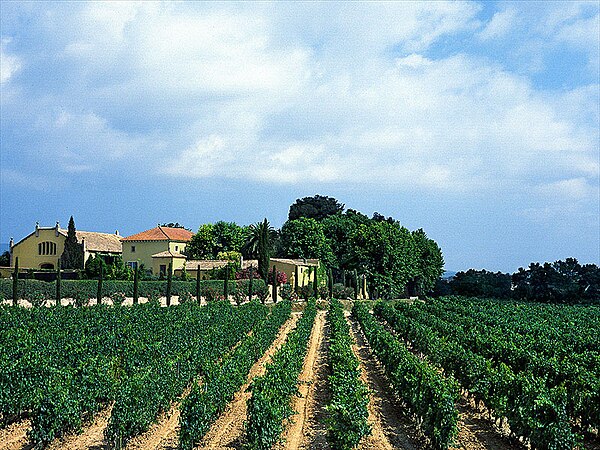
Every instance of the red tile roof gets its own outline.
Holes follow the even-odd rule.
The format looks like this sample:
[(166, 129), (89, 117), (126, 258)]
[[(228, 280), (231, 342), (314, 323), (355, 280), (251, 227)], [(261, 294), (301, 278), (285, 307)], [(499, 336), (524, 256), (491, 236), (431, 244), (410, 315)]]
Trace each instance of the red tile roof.
[(177, 241), (186, 242), (190, 241), (193, 234), (191, 231), (181, 228), (174, 228), (158, 226), (152, 229), (124, 238), (123, 241)]

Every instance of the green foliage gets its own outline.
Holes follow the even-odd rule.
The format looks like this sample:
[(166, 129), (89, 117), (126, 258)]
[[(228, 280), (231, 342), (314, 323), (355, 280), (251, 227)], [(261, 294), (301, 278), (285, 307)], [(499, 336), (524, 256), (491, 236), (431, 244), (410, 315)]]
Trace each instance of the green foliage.
[(0, 267), (9, 267), (10, 265), (10, 252), (8, 251), (4, 251), (0, 256)]
[(332, 299), (330, 308), (327, 316), (330, 327), (330, 344), (328, 352), (331, 369), (331, 374), (328, 379), (329, 386), (332, 393), (330, 402), (327, 406), (330, 416), (328, 427), (332, 448), (336, 450), (349, 450), (357, 446), (362, 438), (370, 433), (371, 429), (368, 423), (368, 411), (367, 407), (369, 402), (368, 389), (360, 379), (359, 362), (352, 350), (353, 341), (350, 335), (350, 329), (345, 317), (342, 304), (337, 299)]
[[(130, 267), (126, 266), (120, 256), (111, 256), (99, 254), (97, 256), (91, 255), (86, 262), (85, 267), (85, 277), (92, 279), (97, 279), (100, 275), (100, 270), (103, 269), (103, 278), (106, 280), (133, 280), (133, 271)], [(111, 263), (106, 263), (106, 259), (110, 258)]]
[(270, 268), (270, 260), (273, 250), (272, 241), (275, 235), (275, 231), (266, 218), (261, 222), (250, 225), (248, 235), (248, 240), (245, 246), (248, 252), (256, 255), (258, 259), (258, 272), (261, 278), (266, 281), (267, 280)]
[(318, 195), (311, 197), (306, 197), (301, 199), (297, 199), (295, 203), (290, 206), (288, 220), (295, 220), (303, 218), (307, 218), (321, 220), (329, 216), (334, 215), (341, 214), (344, 209), (344, 205), (338, 202), (335, 198)]
[(413, 354), (380, 324), (375, 319), (369, 312), (364, 303), (356, 303), (353, 309), (352, 314), (359, 322), (371, 347), (383, 365), (392, 385), (395, 394), (405, 402), (409, 411), (417, 416), (420, 420), (423, 433), (428, 436), (433, 447), (437, 449), (447, 449), (452, 443), (458, 431), (458, 413), (455, 407), (460, 395), (458, 385), (452, 377), (445, 378), (433, 367)]
[(247, 230), (233, 222), (218, 221), (214, 224), (203, 224), (192, 237), (186, 248), (186, 254), (191, 259), (219, 259), (218, 254), (222, 252), (235, 252), (240, 253), (246, 240)]
[(557, 303), (575, 303), (583, 300), (600, 302), (600, 268), (592, 264), (581, 266), (575, 258), (568, 258), (563, 261), (559, 260), (551, 264), (547, 263), (541, 264), (532, 262), (527, 269), (520, 268), (512, 277), (512, 282), (515, 288), (514, 294), (516, 298), (534, 301)]
[(319, 258), (323, 264), (329, 265), (333, 262), (334, 258), (331, 248), (330, 243), (326, 238), (321, 223), (312, 218), (301, 217), (303, 218), (287, 221), (283, 226), (281, 231), (282, 247), (286, 255), (293, 258)]
[(597, 308), (589, 307), (565, 307), (530, 305), (448, 297), (424, 304), (407, 305), (399, 303), (393, 306), (378, 303), (375, 307), (375, 313), (380, 316), (418, 351), (424, 353), (431, 362), (444, 369), (444, 373), (452, 374), (477, 402), (482, 401), (496, 417), (505, 417), (513, 433), (530, 440), (533, 448), (548, 449), (571, 449), (582, 439), (570, 424), (580, 421), (584, 429), (598, 427), (599, 422), (598, 391), (600, 371), (600, 333)]
[(234, 395), (245, 381), (252, 366), (264, 353), (274, 340), (281, 326), (290, 315), (292, 305), (288, 302), (281, 302), (273, 308), (270, 315), (266, 318), (266, 309), (253, 301), (256, 312), (255, 317), (258, 323), (252, 334), (244, 338), (236, 349), (224, 357), (220, 364), (210, 367), (205, 376), (202, 384), (195, 384), (191, 392), (184, 400), (181, 406), (180, 429), (180, 449), (192, 449), (200, 441), (216, 418), (221, 414)]
[(470, 269), (465, 272), (458, 272), (449, 282), (450, 291), (458, 295), (473, 297), (482, 297), (509, 298), (512, 296), (511, 283), (511, 275), (499, 272), (495, 273), (489, 272), (484, 269), (480, 271), (478, 270)]
[(84, 254), (83, 245), (77, 241), (75, 224), (72, 215), (69, 221), (67, 235), (64, 246), (64, 250), (61, 256), (61, 267), (64, 269), (84, 269)]
[[(56, 282), (48, 282), (36, 280), (28, 280), (18, 279), (18, 292), (21, 299), (29, 300), (35, 298), (54, 299), (56, 291)], [(61, 279), (61, 292), (63, 298), (76, 298), (77, 294), (85, 298), (85, 303), (90, 299), (96, 298), (98, 284), (97, 280), (67, 280)], [(102, 289), (104, 297), (111, 297), (120, 292), (124, 293), (128, 297), (133, 297), (134, 281), (104, 280)], [(151, 295), (164, 296), (166, 292), (167, 281), (139, 281), (139, 296), (147, 298)], [(185, 293), (196, 294), (196, 280), (187, 282), (172, 280), (172, 295), (180, 296)], [(209, 289), (223, 296), (223, 282), (219, 280), (201, 280), (201, 290), (204, 294)], [(248, 280), (230, 281), (229, 289), (231, 294), (235, 294), (238, 290), (248, 295)], [(0, 279), (0, 294), (7, 298), (12, 298), (13, 286), (13, 280), (7, 279)], [(264, 281), (259, 279), (253, 279), (253, 295), (260, 295), (266, 288)]]
[(265, 375), (254, 380), (251, 386), (252, 396), (249, 400), (246, 427), (248, 443), (248, 449), (257, 450), (270, 450), (280, 437), (283, 430), (284, 421), (292, 415), (291, 397), (298, 392), (298, 377), (301, 371), (316, 313), (316, 305), (314, 301), (310, 301), (307, 306), (295, 329), (289, 334), (285, 343), (276, 353), (267, 367)]

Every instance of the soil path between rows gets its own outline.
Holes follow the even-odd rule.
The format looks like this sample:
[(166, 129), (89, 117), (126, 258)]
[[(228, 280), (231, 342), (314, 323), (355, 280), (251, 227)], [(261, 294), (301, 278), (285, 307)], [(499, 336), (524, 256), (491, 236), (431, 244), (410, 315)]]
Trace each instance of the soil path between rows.
[(83, 433), (79, 434), (72, 434), (68, 435), (63, 438), (53, 441), (47, 450), (81, 450), (85, 449), (94, 450), (101, 450), (108, 449), (109, 445), (104, 441), (104, 432), (110, 420), (113, 404), (103, 408), (95, 415), (91, 424), (84, 429)]
[(282, 437), (282, 442), (274, 446), (274, 450), (294, 450), (316, 448), (311, 445), (311, 440), (315, 440), (317, 431), (314, 419), (318, 399), (315, 398), (317, 385), (322, 388), (322, 383), (317, 383), (314, 376), (319, 369), (316, 364), (325, 364), (324, 357), (319, 355), (324, 335), (325, 311), (318, 311), (313, 326), (309, 340), (307, 353), (304, 360), (302, 371), (299, 377), (299, 395), (293, 398), (292, 407), (296, 414), (291, 417)]
[(251, 392), (247, 389), (254, 378), (264, 375), (266, 368), (266, 364), (280, 347), (284, 344), (290, 331), (294, 328), (300, 315), (294, 312), (291, 318), (286, 321), (280, 329), (278, 335), (267, 351), (252, 367), (247, 378), (246, 382), (236, 394), (224, 412), (211, 427), (197, 448), (208, 449), (242, 449), (245, 442), (244, 435), (244, 422), (247, 416), (247, 400), (251, 397)]
[(363, 439), (359, 445), (357, 450), (390, 450), (394, 449), (411, 450), (421, 450), (426, 448), (425, 441), (408, 418), (402, 414), (403, 408), (393, 397), (392, 391), (383, 369), (374, 356), (365, 337), (356, 321), (349, 318), (351, 327), (351, 333), (355, 343), (353, 349), (359, 360), (362, 381), (369, 387), (370, 395), (368, 408), (369, 414), (368, 420), (372, 427), (372, 433)]
[(32, 448), (33, 446), (27, 436), (27, 432), (31, 427), (31, 420), (25, 419), (13, 423), (4, 428), (0, 429), (0, 450), (23, 450)]

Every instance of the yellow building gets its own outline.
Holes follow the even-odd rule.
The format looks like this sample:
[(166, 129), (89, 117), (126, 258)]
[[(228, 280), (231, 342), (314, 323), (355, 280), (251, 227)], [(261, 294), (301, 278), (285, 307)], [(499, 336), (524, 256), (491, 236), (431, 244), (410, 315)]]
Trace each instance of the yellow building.
[[(298, 286), (300, 287), (312, 284), (314, 280), (315, 274), (319, 266), (319, 259), (296, 259), (274, 258), (270, 258), (270, 271), (272, 271), (274, 265), (277, 271), (285, 273), (288, 281), (293, 286), (295, 286), (296, 275), (298, 277)], [(243, 260), (243, 269), (252, 266), (256, 269), (258, 266), (258, 260)]]
[[(15, 244), (11, 241), (10, 245), (11, 261), (12, 267), (15, 263), (17, 257), (19, 261), (19, 267), (30, 269), (56, 269), (59, 260), (64, 250), (64, 246), (67, 235), (67, 230), (61, 229), (58, 221), (54, 227), (40, 227), (37, 222), (33, 232)], [(76, 230), (77, 242), (83, 246), (84, 256), (84, 263), (92, 255), (102, 254), (112, 256), (121, 255), (121, 237), (117, 232), (113, 234), (82, 231)]]
[(123, 259), (130, 267), (135, 268), (142, 264), (147, 268), (151, 269), (153, 274), (157, 275), (162, 274), (166, 274), (169, 264), (172, 264), (173, 271), (183, 268), (187, 257), (184, 254), (185, 248), (191, 239), (193, 233), (186, 229), (158, 226), (154, 228), (122, 239), (122, 247)]

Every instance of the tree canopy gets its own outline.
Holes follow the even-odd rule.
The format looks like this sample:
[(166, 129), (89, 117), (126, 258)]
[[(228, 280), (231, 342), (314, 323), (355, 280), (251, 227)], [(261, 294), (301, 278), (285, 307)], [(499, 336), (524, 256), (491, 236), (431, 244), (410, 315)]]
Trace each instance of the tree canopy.
[(61, 256), (61, 267), (64, 269), (84, 269), (84, 254), (83, 245), (77, 242), (76, 231), (73, 216), (71, 216), (69, 221), (66, 240), (65, 239), (64, 250)]
[(318, 220), (321, 220), (329, 216), (342, 213), (345, 205), (342, 204), (332, 197), (322, 196), (317, 194), (317, 195), (310, 197), (305, 197), (301, 199), (297, 199), (295, 203), (290, 206), (288, 220), (296, 220), (302, 218), (310, 218)]

